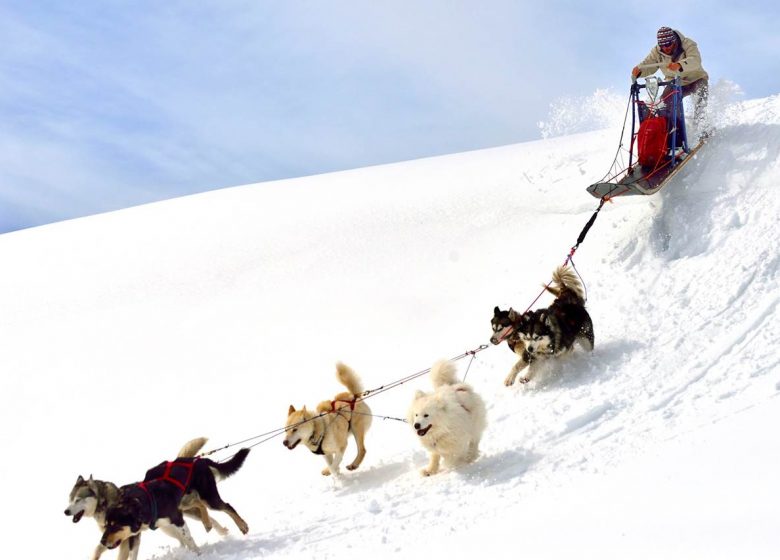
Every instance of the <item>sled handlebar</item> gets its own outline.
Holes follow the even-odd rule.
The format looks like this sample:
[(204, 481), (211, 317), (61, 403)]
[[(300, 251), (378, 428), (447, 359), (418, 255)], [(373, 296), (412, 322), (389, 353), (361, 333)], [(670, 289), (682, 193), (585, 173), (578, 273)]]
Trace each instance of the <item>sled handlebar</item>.
[[(652, 71), (653, 74), (658, 70), (669, 64), (662, 62), (660, 63), (641, 64), (636, 67), (643, 73)], [(637, 77), (632, 75), (632, 83), (636, 83)], [(681, 72), (673, 72), (674, 76), (679, 76)], [(663, 85), (663, 83), (660, 84)]]
[[(637, 91), (646, 88), (648, 88), (647, 81), (655, 78), (653, 76), (649, 76), (645, 78), (645, 83), (638, 83), (636, 79), (633, 79), (631, 89), (632, 91), (636, 90)], [(675, 86), (679, 86), (679, 76), (667, 81), (657, 80), (657, 87)]]

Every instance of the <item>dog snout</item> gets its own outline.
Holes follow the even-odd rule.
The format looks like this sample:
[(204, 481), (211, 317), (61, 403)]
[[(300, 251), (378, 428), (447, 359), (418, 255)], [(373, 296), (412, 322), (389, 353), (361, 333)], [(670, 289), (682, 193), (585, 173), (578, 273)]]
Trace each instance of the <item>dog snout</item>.
[(121, 539), (117, 539), (115, 535), (105, 535), (101, 539), (100, 543), (108, 549), (113, 549), (117, 547), (121, 543)]
[(490, 338), (490, 342), (495, 345), (499, 343), (499, 342), (496, 336), (494, 336)]

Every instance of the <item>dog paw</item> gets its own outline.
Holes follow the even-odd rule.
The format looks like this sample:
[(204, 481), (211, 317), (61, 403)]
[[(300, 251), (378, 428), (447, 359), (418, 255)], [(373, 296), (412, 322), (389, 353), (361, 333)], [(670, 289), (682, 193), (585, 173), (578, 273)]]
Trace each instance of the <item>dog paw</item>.
[(249, 530), (248, 525), (244, 522), (240, 524), (239, 523), (239, 528), (242, 533), (243, 534), (247, 534)]
[(346, 467), (347, 470), (352, 471), (356, 470), (358, 467), (358, 465), (352, 464), (351, 464)]
[(520, 383), (525, 384), (529, 382), (530, 380), (530, 378), (528, 377), (521, 377), (519, 381)]
[(331, 474), (331, 472), (329, 468), (326, 468), (321, 471), (322, 476), (323, 475), (326, 476), (330, 476)]

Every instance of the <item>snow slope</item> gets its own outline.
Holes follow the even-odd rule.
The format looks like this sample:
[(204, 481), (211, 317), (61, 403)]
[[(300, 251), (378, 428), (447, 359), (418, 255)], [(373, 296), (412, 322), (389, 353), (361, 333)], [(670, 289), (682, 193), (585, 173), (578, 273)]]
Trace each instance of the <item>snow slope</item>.
[[(356, 368), (368, 389), (378, 387), (487, 342), (493, 306), (526, 308), (565, 257), (597, 204), (583, 189), (606, 171), (612, 159), (618, 131), (604, 130), (494, 149), (218, 191), (0, 236), (0, 406), (6, 506), (0, 514), (7, 531), (6, 558), (47, 555), (87, 559), (100, 536), (90, 519), (73, 526), (62, 514), (70, 487), (78, 474), (129, 484), (192, 437), (206, 434), (215, 448), (283, 426), (288, 405), (314, 404), (339, 390), (334, 374), (337, 359)], [(204, 559), (391, 557), (491, 554), (503, 558), (773, 558), (780, 554), (777, 469), (780, 465), (778, 232), (780, 209), (780, 95), (726, 106), (715, 138), (669, 187), (654, 197), (618, 199), (605, 207), (573, 260), (587, 285), (597, 349), (558, 360), (529, 385), (506, 388), (501, 383), (514, 358), (504, 346), (477, 353), (467, 377), (487, 402), (489, 424), (477, 463), (426, 479), (417, 474), (427, 458), (411, 429), (400, 421), (376, 419), (367, 439), (368, 455), (361, 469), (337, 481), (320, 476), (321, 459), (303, 450), (285, 450), (279, 437), (254, 447), (240, 473), (220, 485), (221, 493), (249, 521), (250, 533), (242, 537), (227, 519), (232, 535), (223, 540), (191, 524)], [(424, 377), (370, 399), (375, 414), (403, 417), (414, 390), (430, 386)], [(196, 558), (156, 531), (143, 536), (140, 558)], [(458, 362), (464, 375), (471, 358)]]

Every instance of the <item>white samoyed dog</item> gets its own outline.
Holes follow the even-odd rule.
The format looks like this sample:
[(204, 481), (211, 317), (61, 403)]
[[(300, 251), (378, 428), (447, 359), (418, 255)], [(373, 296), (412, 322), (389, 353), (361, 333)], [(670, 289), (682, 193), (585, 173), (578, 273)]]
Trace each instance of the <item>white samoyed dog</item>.
[(422, 475), (429, 476), (438, 472), (441, 458), (449, 467), (472, 462), (478, 457), (480, 440), (487, 424), (485, 404), (481, 397), (467, 384), (459, 382), (456, 376), (456, 365), (450, 361), (442, 360), (434, 364), (430, 373), (434, 389), (432, 393), (417, 391), (408, 413), (407, 420), (414, 430), (422, 444), (430, 453), (429, 465), (421, 471)]

